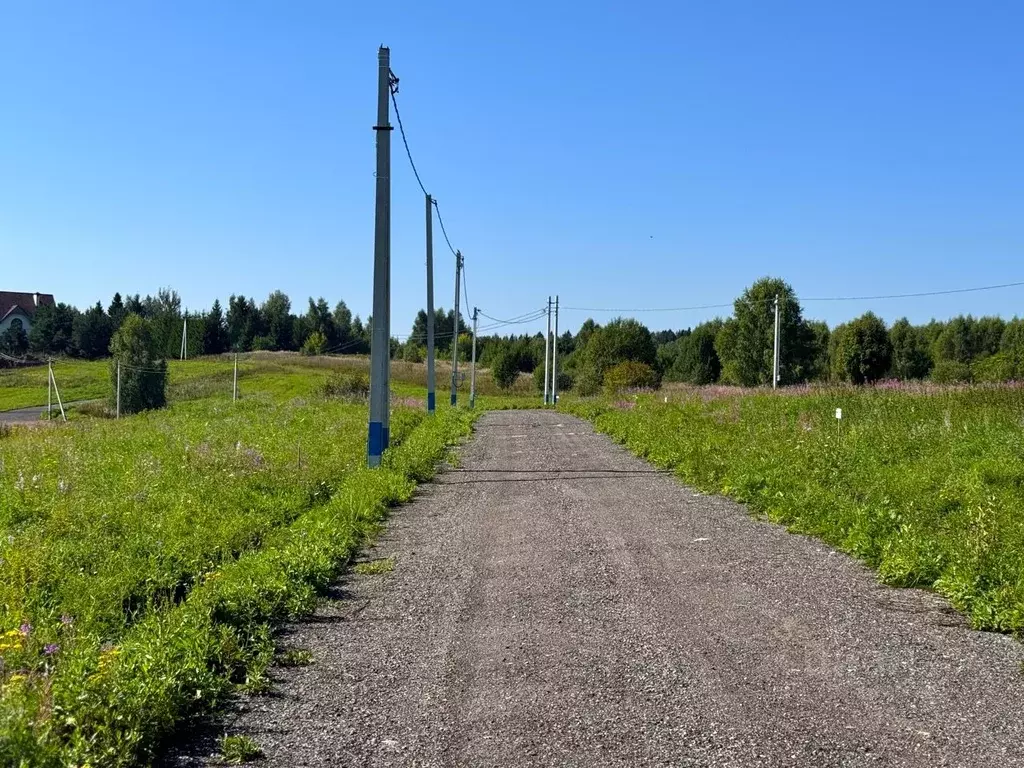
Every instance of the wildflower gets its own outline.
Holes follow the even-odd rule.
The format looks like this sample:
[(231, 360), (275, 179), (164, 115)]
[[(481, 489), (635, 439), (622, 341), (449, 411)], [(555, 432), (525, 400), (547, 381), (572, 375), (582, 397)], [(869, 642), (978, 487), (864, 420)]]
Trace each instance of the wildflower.
[(20, 626), (19, 631), (22, 636), (27, 638), (31, 634), (32, 630), (32, 626), (29, 622), (25, 622)]
[(74, 623), (74, 618), (67, 614), (63, 614), (60, 619), (60, 622), (63, 626), (68, 627), (72, 626)]
[(60, 649), (59, 644), (53, 643), (49, 643), (44, 646), (43, 652), (45, 656), (52, 656), (57, 653)]

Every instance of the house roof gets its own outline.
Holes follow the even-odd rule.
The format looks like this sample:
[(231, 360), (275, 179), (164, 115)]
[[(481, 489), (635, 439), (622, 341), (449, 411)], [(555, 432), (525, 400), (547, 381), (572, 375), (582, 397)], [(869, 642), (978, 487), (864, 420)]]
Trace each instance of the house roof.
[(27, 317), (32, 318), (38, 306), (52, 306), (56, 304), (52, 294), (0, 291), (0, 320), (4, 319), (19, 308)]

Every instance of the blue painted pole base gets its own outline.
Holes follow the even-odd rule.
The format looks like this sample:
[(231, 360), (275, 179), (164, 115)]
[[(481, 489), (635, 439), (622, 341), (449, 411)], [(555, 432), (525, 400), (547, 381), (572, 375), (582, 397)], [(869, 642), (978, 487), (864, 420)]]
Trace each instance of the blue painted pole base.
[(453, 393), (450, 398), (450, 405), (454, 407), (456, 406), (457, 402), (457, 394)]
[(435, 413), (436, 407), (436, 396), (435, 392), (428, 392), (427, 399), (427, 407), (428, 413), (432, 414)]
[(368, 465), (371, 467), (376, 467), (380, 465), (385, 442), (385, 431), (382, 422), (370, 422), (368, 436)]

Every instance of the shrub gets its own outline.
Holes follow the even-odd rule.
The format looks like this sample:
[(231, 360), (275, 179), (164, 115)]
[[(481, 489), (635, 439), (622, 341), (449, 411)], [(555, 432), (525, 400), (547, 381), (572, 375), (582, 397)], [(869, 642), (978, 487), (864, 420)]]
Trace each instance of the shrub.
[(324, 383), (321, 389), (322, 394), (327, 398), (362, 399), (367, 399), (370, 392), (370, 379), (368, 374), (360, 372), (336, 372)]
[(1013, 380), (1017, 373), (1017, 367), (1011, 356), (1003, 351), (975, 361), (971, 366), (970, 371), (973, 381), (980, 382), (1004, 382)]
[(319, 331), (313, 331), (307, 338), (303, 344), (300, 351), (302, 355), (309, 356), (317, 356), (323, 354), (327, 346), (327, 340), (324, 334)]
[(513, 386), (519, 374), (519, 362), (517, 356), (503, 349), (495, 358), (492, 364), (491, 374), (494, 381), (500, 389), (507, 390)]
[(118, 378), (120, 375), (120, 410), (123, 415), (163, 407), (166, 403), (167, 367), (166, 361), (157, 359), (154, 339), (147, 321), (134, 313), (128, 315), (113, 338), (110, 348), (112, 357), (110, 365), (111, 385), (109, 404), (112, 409), (116, 409), (118, 401)]
[(604, 374), (603, 383), (606, 393), (613, 394), (629, 389), (657, 389), (660, 384), (657, 374), (652, 367), (646, 364), (632, 361), (626, 361), (611, 368)]
[(602, 378), (601, 374), (597, 369), (590, 367), (586, 367), (579, 372), (575, 380), (574, 392), (578, 395), (585, 397), (593, 396), (599, 393), (602, 385)]
[(949, 360), (941, 360), (935, 366), (932, 372), (932, 380), (937, 383), (961, 383), (970, 382), (972, 378), (970, 366), (966, 363)]
[[(558, 391), (563, 392), (572, 389), (573, 385), (573, 376), (564, 370), (559, 370), (557, 375), (558, 379)], [(544, 368), (542, 364), (535, 369), (534, 368), (533, 377), (534, 386), (538, 392), (543, 392), (544, 388)]]

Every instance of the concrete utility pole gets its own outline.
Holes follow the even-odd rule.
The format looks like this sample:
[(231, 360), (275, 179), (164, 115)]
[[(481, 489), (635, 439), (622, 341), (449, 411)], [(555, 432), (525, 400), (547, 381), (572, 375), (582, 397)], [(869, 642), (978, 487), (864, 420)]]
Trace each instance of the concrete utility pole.
[(470, 409), (475, 408), (476, 386), (476, 360), (477, 338), (478, 308), (473, 307), (473, 323), (471, 367)]
[(390, 363), (389, 312), (390, 264), (390, 144), (389, 103), (391, 83), (390, 53), (388, 48), (381, 46), (378, 52), (378, 100), (377, 123), (373, 128), (376, 133), (376, 182), (373, 297), (372, 313), (370, 414), (368, 430), (368, 466), (378, 467), (389, 442), (388, 423), (390, 398), (389, 379)]
[(454, 332), (452, 342), (452, 355), (453, 359), (452, 364), (450, 404), (454, 407), (457, 403), (457, 386), (458, 358), (457, 353), (459, 329), (460, 293), (460, 282), (462, 263), (461, 251), (456, 251), (456, 266), (454, 312)]
[(549, 375), (550, 371), (549, 364), (550, 356), (551, 316), (551, 298), (549, 295), (547, 306), (547, 328), (545, 336), (544, 384), (543, 397), (544, 406), (549, 403)]
[(238, 390), (237, 386), (238, 372), (238, 355), (236, 352), (234, 356), (233, 375), (233, 387), (232, 391), (233, 397), (233, 402), (237, 401), (237, 394)]
[(52, 383), (53, 379), (52, 368), (52, 360), (48, 360), (48, 395), (47, 416), (48, 420), (52, 418)]
[(774, 338), (773, 361), (773, 389), (777, 388), (780, 378), (780, 319), (779, 296), (776, 294), (774, 306)]
[(429, 193), (426, 197), (426, 283), (427, 289), (426, 309), (427, 317), (426, 321), (427, 389), (427, 410), (429, 414), (435, 414), (436, 402), (435, 360), (433, 278), (432, 227), (432, 208), (433, 202)]
[(116, 381), (116, 419), (120, 418), (121, 388), (121, 364), (118, 360), (116, 371), (117, 380)]
[(180, 359), (183, 360), (187, 359), (187, 314), (186, 314), (183, 321), (183, 328), (180, 352)]
[(551, 399), (552, 405), (557, 406), (557, 394), (558, 390), (557, 381), (557, 354), (558, 332), (558, 296), (556, 295), (555, 300), (554, 333), (552, 340), (552, 368)]

